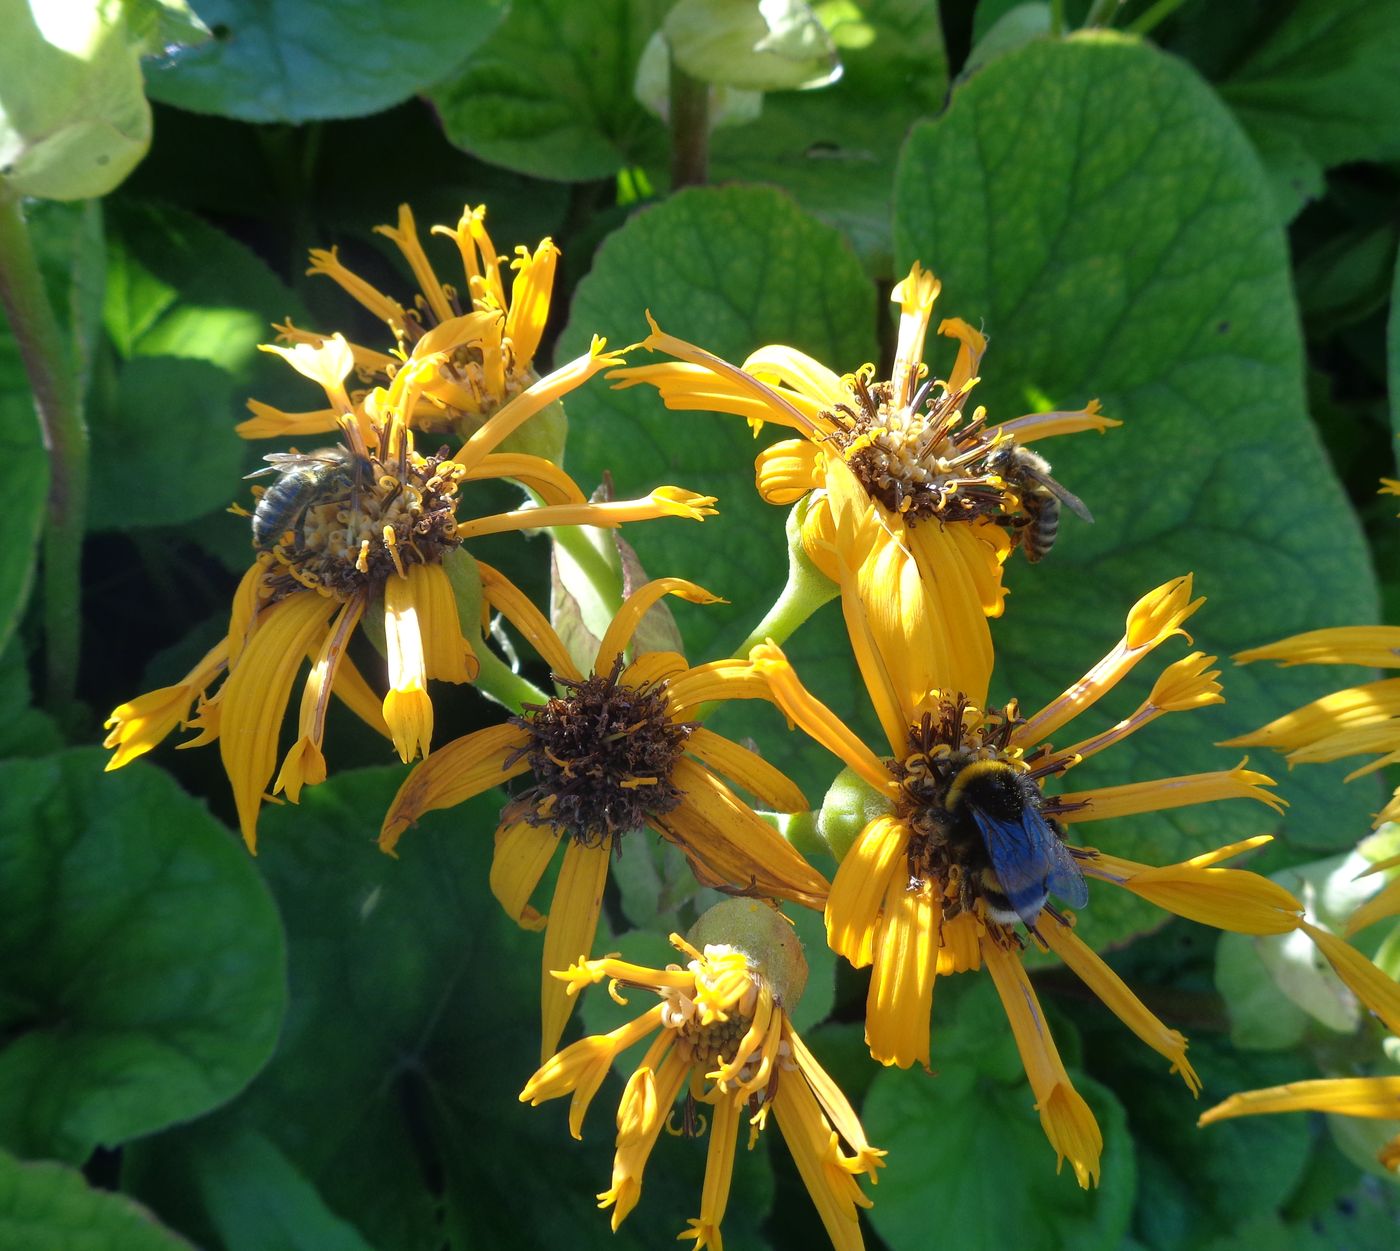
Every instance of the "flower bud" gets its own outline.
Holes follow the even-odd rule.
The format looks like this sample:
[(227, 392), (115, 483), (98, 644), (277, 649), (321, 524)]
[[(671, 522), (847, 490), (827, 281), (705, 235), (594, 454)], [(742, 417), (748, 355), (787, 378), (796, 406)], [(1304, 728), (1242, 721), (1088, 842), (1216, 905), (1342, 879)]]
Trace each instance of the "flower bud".
[(817, 818), (817, 832), (839, 864), (856, 838), (869, 822), (892, 811), (887, 798), (861, 778), (852, 768), (846, 768), (839, 773), (827, 791)]
[(729, 898), (703, 913), (686, 935), (686, 941), (702, 952), (706, 946), (727, 946), (744, 954), (772, 991), (775, 1000), (789, 1013), (795, 1008), (805, 988), (809, 971), (801, 943), (788, 919), (775, 908), (761, 901), (743, 898)]

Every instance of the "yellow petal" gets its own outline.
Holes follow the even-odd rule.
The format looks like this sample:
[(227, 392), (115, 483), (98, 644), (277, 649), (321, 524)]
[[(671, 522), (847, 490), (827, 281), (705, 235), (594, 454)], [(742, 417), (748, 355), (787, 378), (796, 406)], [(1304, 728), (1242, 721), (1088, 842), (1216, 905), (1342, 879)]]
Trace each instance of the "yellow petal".
[(548, 621), (523, 592), (502, 573), (481, 561), (477, 561), (484, 595), (488, 603), (505, 617), (524, 637), (549, 666), (552, 673), (564, 679), (577, 681), (582, 677), (563, 643)]
[(464, 476), (464, 480), (475, 481), (505, 478), (520, 482), (539, 495), (545, 504), (582, 504), (587, 501), (580, 488), (561, 468), (541, 457), (520, 453), (493, 452), (481, 458), (472, 471)]
[(901, 310), (895, 359), (891, 377), (891, 390), (894, 404), (902, 407), (908, 405), (917, 386), (927, 330), (933, 306), (941, 289), (941, 284), (932, 274), (923, 270), (916, 259), (905, 278), (895, 285), (891, 292), (891, 301), (900, 305)]
[(1276, 660), (1284, 667), (1301, 664), (1351, 664), (1379, 668), (1400, 667), (1400, 626), (1332, 627), (1299, 634), (1268, 645), (1243, 651), (1233, 657), (1238, 664), (1264, 659)]
[(1120, 426), (1122, 422), (1101, 415), (1099, 401), (1093, 400), (1083, 410), (1069, 411), (1055, 411), (1028, 415), (1001, 423), (995, 429), (999, 433), (1011, 434), (1022, 446), (1044, 438), (1087, 431), (1103, 432), (1107, 429)]
[(104, 747), (116, 749), (104, 768), (109, 771), (121, 767), (148, 751), (164, 739), (188, 714), (192, 703), (203, 694), (225, 668), (228, 655), (228, 640), (220, 640), (178, 683), (146, 693), (117, 707), (104, 724), (110, 731), (104, 740)]
[(529, 770), (530, 764), (523, 751), (530, 741), (528, 731), (514, 725), (504, 724), (477, 731), (449, 743), (416, 766), (401, 785), (385, 816), (379, 837), (379, 849), (391, 854), (403, 832), (426, 812), (456, 805)]
[(689, 1073), (690, 1066), (672, 1050), (654, 1071), (645, 1065), (634, 1072), (625, 1090), (618, 1114), (619, 1136), (614, 1162), (611, 1188), (598, 1196), (600, 1208), (613, 1206), (612, 1227), (614, 1231), (635, 1206), (640, 1194), (644, 1168), (658, 1136)]
[(554, 854), (560, 840), (558, 833), (550, 826), (522, 820), (497, 828), (489, 881), (492, 893), (510, 918), (525, 929), (541, 929), (545, 919), (529, 905), (529, 900)]
[(559, 250), (547, 236), (538, 244), (534, 253), (529, 255), (524, 248), (518, 249), (512, 267), (516, 272), (512, 287), (506, 333), (512, 343), (517, 367), (526, 368), (531, 364), (539, 345), (547, 319)]
[(666, 595), (674, 595), (691, 603), (706, 604), (725, 602), (698, 585), (679, 578), (659, 578), (646, 583), (630, 594), (618, 609), (601, 642), (595, 666), (597, 672), (603, 674), (610, 672), (614, 663), (629, 644), (642, 618), (648, 610)]
[(894, 873), (888, 883), (879, 931), (874, 950), (866, 1013), (866, 1040), (873, 1057), (883, 1064), (907, 1068), (917, 1062), (929, 1069), (930, 1017), (936, 967), (935, 954), (941, 912), (931, 884), (923, 882), (912, 889), (909, 881)]
[(385, 627), (390, 688), (383, 701), (383, 712), (401, 759), (407, 763), (420, 754), (427, 755), (432, 734), (433, 712), (431, 701), (426, 691), (426, 664), (418, 609), (409, 578), (391, 576), (384, 585)]
[(1400, 1077), (1383, 1077), (1337, 1078), (1307, 1080), (1234, 1094), (1201, 1115), (1197, 1124), (1204, 1126), (1235, 1117), (1268, 1113), (1303, 1111), (1316, 1111), (1379, 1119), (1400, 1119)]
[(278, 735), (293, 681), (306, 653), (326, 628), (329, 616), (338, 606), (335, 600), (310, 592), (295, 592), (264, 612), (222, 689), (219, 744), (224, 768), (232, 784), (242, 835), (250, 850), (256, 850), (256, 820), (262, 797), (276, 763)]
[(825, 455), (817, 445), (805, 439), (793, 439), (776, 442), (759, 453), (755, 461), (756, 486), (761, 497), (770, 504), (787, 506), (794, 503), (804, 495), (822, 484)]
[(810, 807), (800, 789), (779, 770), (754, 752), (698, 725), (692, 731), (686, 742), (686, 752), (747, 791), (768, 807), (779, 812), (791, 813), (806, 811)]
[[(1292, 931), (1299, 925), (1303, 906), (1283, 887), (1250, 871), (1211, 867), (1207, 857), (1158, 868), (1101, 853), (1080, 863), (1086, 875), (1115, 883), (1173, 913), (1222, 930), (1252, 934), (1280, 934)], [(1242, 847), (1237, 844), (1214, 855), (1233, 854)]]
[(1200, 1093), (1201, 1083), (1186, 1056), (1187, 1040), (1180, 1032), (1166, 1027), (1141, 1001), (1112, 969), (1068, 927), (1051, 918), (1048, 924), (1042, 924), (1038, 929), (1045, 942), (1105, 1005), (1142, 1041), (1169, 1061), (1172, 1072), (1179, 1072), (1194, 1096)]
[(1329, 932), (1304, 921), (1299, 926), (1312, 940), (1336, 973), (1369, 1010), (1377, 1015), (1390, 1033), (1400, 1035), (1400, 985), (1344, 940)]
[(899, 790), (882, 761), (824, 704), (813, 696), (802, 684), (780, 648), (770, 642), (753, 647), (749, 655), (755, 671), (769, 683), (774, 701), (787, 717), (856, 772), (873, 787), (893, 800), (898, 798)]
[(1287, 801), (1263, 788), (1277, 785), (1268, 775), (1245, 769), (1242, 764), (1231, 770), (1179, 776), (1059, 795), (1054, 799), (1065, 804), (1088, 803), (1086, 808), (1061, 814), (1057, 818), (1065, 823), (1081, 823), (1210, 802), (1241, 798), (1254, 799), (1282, 813)]
[(689, 1227), (677, 1240), (695, 1239), (695, 1248), (713, 1247), (717, 1251), (722, 1251), (720, 1228), (730, 1192), (739, 1120), (739, 1103), (733, 1097), (722, 1097), (712, 1104), (706, 1165), (699, 1218), (690, 1218), (687, 1223)]
[(542, 1063), (554, 1052), (575, 1003), (561, 982), (550, 975), (553, 970), (566, 968), (578, 960), (587, 959), (595, 934), (612, 850), (610, 844), (588, 846), (572, 838), (567, 841), (563, 862), (556, 885), (544, 942), (541, 983)]
[(869, 823), (856, 838), (836, 872), (825, 912), (828, 945), (857, 968), (867, 966), (873, 958), (882, 905), (893, 882), (908, 881), (907, 854), (909, 835), (907, 827), (894, 817), (882, 816)]

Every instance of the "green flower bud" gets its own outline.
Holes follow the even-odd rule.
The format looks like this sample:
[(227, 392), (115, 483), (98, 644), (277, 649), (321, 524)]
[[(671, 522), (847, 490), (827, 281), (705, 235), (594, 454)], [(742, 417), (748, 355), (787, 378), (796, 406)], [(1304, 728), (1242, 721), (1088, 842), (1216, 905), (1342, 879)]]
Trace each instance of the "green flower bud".
[(822, 807), (817, 817), (817, 832), (837, 861), (843, 860), (857, 836), (866, 825), (877, 817), (890, 814), (893, 809), (887, 798), (851, 769), (847, 768), (838, 774), (825, 795)]
[(701, 952), (708, 945), (724, 945), (744, 953), (770, 987), (776, 1001), (789, 1013), (795, 1008), (806, 986), (808, 969), (801, 943), (788, 919), (775, 908), (761, 901), (730, 897), (703, 913), (686, 935), (687, 941)]

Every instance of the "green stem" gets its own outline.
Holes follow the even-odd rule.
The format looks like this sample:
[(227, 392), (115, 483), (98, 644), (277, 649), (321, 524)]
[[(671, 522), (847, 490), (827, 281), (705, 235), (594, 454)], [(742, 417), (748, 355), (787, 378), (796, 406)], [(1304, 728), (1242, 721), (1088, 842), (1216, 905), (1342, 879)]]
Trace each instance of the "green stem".
[(546, 704), (550, 698), (548, 694), (515, 672), (492, 652), (482, 639), (473, 642), (473, 649), (481, 667), (474, 684), (481, 693), (501, 704), (518, 715), (525, 703)]
[(1051, 0), (1050, 9), (1050, 33), (1053, 38), (1058, 39), (1062, 37), (1065, 31), (1064, 0)]
[(75, 695), (81, 631), (81, 556), (87, 494), (88, 438), (80, 407), (75, 366), (45, 289), (22, 209), (21, 196), (0, 178), (0, 296), (26, 370), (45, 447), (50, 457), (50, 480), (43, 550), (44, 623), (46, 654), (46, 703), (53, 712), (64, 715), (71, 709)]
[(1144, 35), (1148, 33), (1169, 16), (1182, 4), (1184, 0), (1158, 0), (1124, 28), (1130, 33)]
[(684, 71), (673, 56), (670, 60), (669, 75), (672, 189), (677, 190), (688, 185), (702, 185), (707, 181), (709, 128), (708, 105), (708, 85), (694, 78)]
[(622, 578), (620, 573), (592, 543), (582, 526), (558, 526), (549, 528), (548, 532), (560, 549), (572, 559), (611, 610), (615, 612), (622, 602)]
[(838, 586), (823, 577), (813, 575), (813, 571), (801, 570), (790, 565), (789, 577), (780, 595), (762, 619), (732, 656), (737, 659), (746, 659), (751, 648), (767, 640), (781, 645), (822, 606), (838, 596)]
[(1084, 28), (1109, 25), (1116, 10), (1120, 8), (1124, 0), (1094, 0), (1084, 21)]

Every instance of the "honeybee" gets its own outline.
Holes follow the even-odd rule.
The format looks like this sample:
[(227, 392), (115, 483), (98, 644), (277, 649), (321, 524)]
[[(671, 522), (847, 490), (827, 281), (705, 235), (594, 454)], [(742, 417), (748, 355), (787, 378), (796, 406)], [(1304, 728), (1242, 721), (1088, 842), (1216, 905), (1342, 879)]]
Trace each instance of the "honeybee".
[(1051, 477), (1049, 463), (1035, 452), (1010, 441), (995, 448), (987, 458), (986, 468), (1006, 481), (1020, 496), (1027, 520), (1014, 527), (1029, 563), (1036, 563), (1049, 553), (1055, 542), (1059, 526), (1061, 502), (1088, 523), (1094, 520), (1086, 504)]
[(1079, 866), (1061, 838), (1055, 822), (1041, 813), (1042, 795), (1034, 780), (1000, 760), (977, 760), (964, 767), (951, 781), (944, 804), (952, 819), (951, 840), (964, 845), (984, 846), (991, 866), (982, 866), (975, 875), (990, 918), (1006, 925), (1019, 920), (1032, 929), (1052, 893), (1074, 908), (1088, 903), (1088, 888)]
[(367, 473), (369, 465), (344, 446), (337, 445), (305, 453), (274, 453), (264, 456), (269, 466), (249, 474), (249, 478), (265, 474), (277, 474), (276, 478), (258, 500), (252, 516), (253, 545), (264, 550), (272, 550), (288, 529), (294, 530), (300, 546), (302, 525), (308, 510), (314, 505), (353, 494)]

